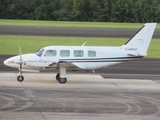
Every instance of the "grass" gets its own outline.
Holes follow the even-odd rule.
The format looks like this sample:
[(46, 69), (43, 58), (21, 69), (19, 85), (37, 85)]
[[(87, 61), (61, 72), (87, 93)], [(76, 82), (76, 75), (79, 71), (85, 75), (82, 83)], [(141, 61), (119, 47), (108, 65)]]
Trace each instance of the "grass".
[[(23, 54), (26, 53), (34, 52), (43, 47), (53, 45), (57, 45), (80, 46), (86, 41), (86, 46), (119, 46), (124, 44), (128, 39), (124, 38), (116, 39), (118, 38), (93, 38), (75, 37), (58, 37), (34, 36), (10, 36), (0, 35), (0, 54), (5, 54), (12, 55), (19, 54), (19, 47), (20, 45), (23, 53)], [(151, 41), (151, 45), (150, 45), (147, 58), (160, 58), (159, 48), (160, 40), (160, 39), (155, 39)]]
[[(139, 28), (143, 26), (143, 23), (124, 23), (108, 22), (77, 22), (61, 21), (46, 21), (30, 20), (10, 20), (0, 19), (0, 25), (9, 26), (49, 26), (54, 27), (52, 26), (57, 27), (81, 27), (98, 28)], [(158, 24), (156, 28), (159, 29), (160, 29), (160, 25)]]

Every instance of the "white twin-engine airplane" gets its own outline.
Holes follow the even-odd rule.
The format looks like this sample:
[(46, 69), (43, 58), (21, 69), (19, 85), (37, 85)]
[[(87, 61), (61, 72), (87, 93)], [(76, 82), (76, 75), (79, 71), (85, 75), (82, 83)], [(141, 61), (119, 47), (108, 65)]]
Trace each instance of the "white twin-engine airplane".
[(20, 51), (20, 55), (12, 57), (4, 61), (4, 64), (9, 67), (18, 68), (20, 74), (17, 78), (18, 81), (21, 82), (25, 79), (22, 75), (22, 72), (27, 71), (33, 72), (41, 70), (50, 69), (57, 69), (58, 73), (57, 72), (56, 78), (59, 83), (65, 83), (67, 82), (66, 73), (66, 68), (68, 68), (72, 70), (74, 70), (78, 68), (85, 70), (92, 70), (100, 68), (109, 66), (115, 64), (143, 57), (147, 55), (147, 51), (154, 32), (157, 23), (146, 23), (134, 36), (123, 45), (121, 46), (109, 46), (111, 47), (105, 46), (104, 47), (98, 46), (84, 46), (85, 42), (82, 46), (51, 46), (45, 47), (34, 53), (26, 54), (21, 55), (21, 49), (18, 51)]

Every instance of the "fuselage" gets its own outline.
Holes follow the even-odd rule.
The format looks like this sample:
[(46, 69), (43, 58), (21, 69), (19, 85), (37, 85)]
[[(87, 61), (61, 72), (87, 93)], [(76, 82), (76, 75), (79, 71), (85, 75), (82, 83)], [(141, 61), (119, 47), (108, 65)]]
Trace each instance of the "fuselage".
[[(47, 46), (49, 47), (45, 47), (34, 53), (24, 54), (22, 55), (23, 63), (23, 69), (41, 70), (44, 69), (49, 68), (47, 69), (55, 68), (57, 67), (56, 63), (64, 62), (69, 64), (65, 64), (65, 67), (69, 67), (74, 69), (78, 68), (90, 70), (96, 69), (123, 62), (125, 61), (134, 59), (135, 57), (128, 56), (128, 53), (123, 46), (111, 47), (88, 46), (87, 46)], [(4, 62), (5, 65), (15, 68), (19, 68), (19, 64), (17, 64), (20, 59), (20, 58), (19, 54), (18, 56), (12, 57), (8, 59), (5, 61)], [(136, 51), (129, 51), (132, 52), (135, 54)]]

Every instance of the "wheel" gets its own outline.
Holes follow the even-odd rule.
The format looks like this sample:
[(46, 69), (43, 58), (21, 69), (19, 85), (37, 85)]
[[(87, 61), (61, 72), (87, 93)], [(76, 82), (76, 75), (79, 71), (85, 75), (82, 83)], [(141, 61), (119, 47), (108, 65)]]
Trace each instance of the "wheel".
[(59, 81), (60, 77), (60, 76), (59, 72), (56, 76), (56, 80)]
[(67, 82), (67, 78), (60, 78), (59, 81), (59, 83), (64, 84)]
[(19, 75), (17, 78), (17, 79), (19, 82), (23, 82), (24, 78), (22, 75)]

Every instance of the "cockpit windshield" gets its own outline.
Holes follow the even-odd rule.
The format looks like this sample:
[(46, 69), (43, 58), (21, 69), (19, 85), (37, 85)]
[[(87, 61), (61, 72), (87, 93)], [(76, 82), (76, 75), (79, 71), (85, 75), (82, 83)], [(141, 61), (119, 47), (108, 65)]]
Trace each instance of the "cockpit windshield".
[(45, 49), (43, 48), (34, 53), (38, 56), (41, 57), (44, 52)]

